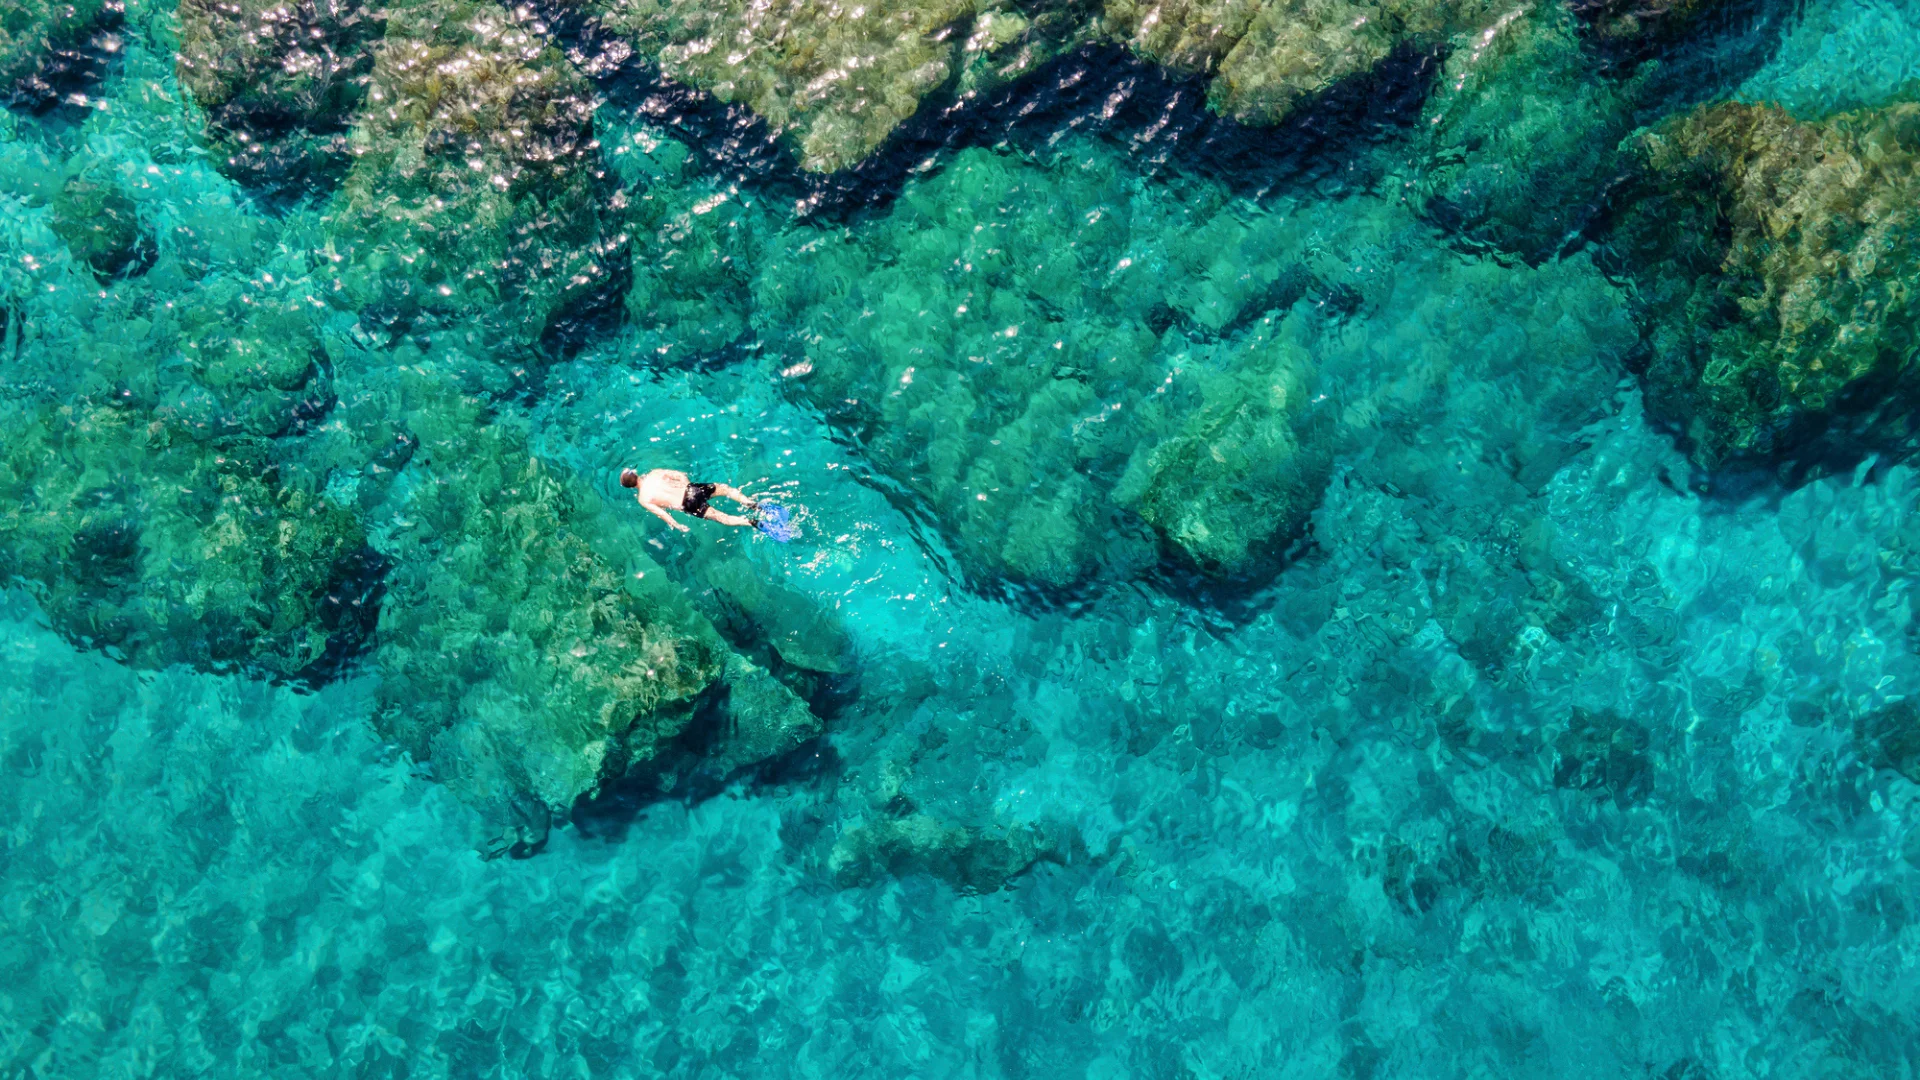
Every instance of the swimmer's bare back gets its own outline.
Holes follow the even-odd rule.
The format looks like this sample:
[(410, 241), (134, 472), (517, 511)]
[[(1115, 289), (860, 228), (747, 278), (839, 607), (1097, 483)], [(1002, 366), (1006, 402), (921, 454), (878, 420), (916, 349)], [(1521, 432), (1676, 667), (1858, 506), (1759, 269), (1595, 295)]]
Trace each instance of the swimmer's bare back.
[(752, 527), (754, 523), (751, 519), (728, 514), (709, 505), (709, 500), (716, 496), (726, 497), (749, 511), (758, 505), (755, 501), (730, 485), (692, 482), (686, 473), (668, 469), (655, 469), (643, 475), (631, 468), (623, 469), (620, 479), (622, 486), (634, 490), (638, 503), (672, 528), (687, 533), (689, 528), (675, 519), (671, 510), (732, 527)]

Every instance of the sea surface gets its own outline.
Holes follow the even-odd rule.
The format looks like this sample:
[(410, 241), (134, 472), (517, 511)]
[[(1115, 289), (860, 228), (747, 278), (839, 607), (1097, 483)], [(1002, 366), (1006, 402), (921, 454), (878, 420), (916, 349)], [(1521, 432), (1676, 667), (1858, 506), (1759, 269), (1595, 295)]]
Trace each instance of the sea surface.
[[(1397, 59), (1278, 125), (1241, 124), (1207, 109), (1205, 83), (1107, 44), (1074, 49), (1003, 89), (928, 103), (858, 168), (812, 171), (765, 122), (605, 50), (558, 5), (491, 34), (552, 37), (591, 109), (590, 188), (467, 212), (458, 228), (545, 237), (591, 206), (610, 241), (573, 263), (507, 246), (520, 284), (470, 301), (390, 233), (349, 233), (342, 192), (373, 205), (409, 159), (370, 142), (280, 186), (227, 162), (180, 71), (181, 18), (171, 0), (129, 0), (0, 114), (0, 461), (12, 514), (0, 604), (0, 1077), (1135, 1078), (1901, 1078), (1920, 1073), (1919, 734), (1920, 471), (1885, 444), (1795, 462), (1704, 463), (1643, 382), (1650, 337), (1605, 242), (1606, 187), (1541, 181), (1521, 200), (1556, 226), (1543, 247), (1503, 246), (1441, 212), (1438, 130), (1465, 45)], [(611, 566), (630, 551), (730, 635), (713, 591), (778, 587), (770, 605), (840, 652), (819, 662), (727, 637), (802, 699), (815, 724), (765, 755), (671, 775), (562, 761), (510, 791), (472, 779), (543, 703), (502, 691), (458, 767), (406, 733), (519, 662), (510, 650), (429, 679), (470, 641), (432, 618), (500, 604), (519, 627), (572, 603), (569, 576), (471, 524), (542, 483), (572, 494), (538, 534), (578, 531)], [(1623, 58), (1591, 43), (1528, 78), (1504, 169), (1521, 169), (1556, 122), (1608, 94), (1639, 94), (1596, 147), (1707, 103), (1778, 103), (1804, 121), (1920, 97), (1920, 5), (1900, 0), (1730, 4), (1702, 29)], [(623, 466), (733, 483), (795, 509), (793, 543), (703, 522), (669, 533), (617, 485)], [(299, 607), (283, 581), (319, 516), (248, 533), (210, 508), (259, 482), (352, 533), (322, 575), (361, 582), (353, 618)], [(103, 500), (198, 522), (193, 543), (152, 523), (138, 543), (59, 522)], [(293, 339), (315, 342), (291, 378), (247, 366)], [(76, 175), (120, 194), (63, 212)], [(94, 502), (50, 500), (63, 461)], [(466, 501), (463, 549), (434, 490)], [(503, 804), (543, 816), (500, 841)]]

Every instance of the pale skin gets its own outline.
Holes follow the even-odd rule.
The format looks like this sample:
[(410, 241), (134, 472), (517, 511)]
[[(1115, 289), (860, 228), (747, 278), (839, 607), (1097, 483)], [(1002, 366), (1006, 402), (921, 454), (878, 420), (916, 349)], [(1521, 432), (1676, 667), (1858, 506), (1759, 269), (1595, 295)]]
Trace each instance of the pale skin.
[[(640, 505), (678, 532), (689, 532), (689, 527), (679, 522), (673, 515), (673, 511), (682, 511), (690, 479), (686, 473), (667, 469), (656, 469), (642, 475), (634, 492)], [(751, 527), (754, 523), (749, 519), (726, 513), (713, 506), (710, 500), (704, 516), (706, 520), (733, 527)], [(730, 485), (716, 483), (712, 498), (724, 497), (749, 510), (758, 505), (755, 501)]]

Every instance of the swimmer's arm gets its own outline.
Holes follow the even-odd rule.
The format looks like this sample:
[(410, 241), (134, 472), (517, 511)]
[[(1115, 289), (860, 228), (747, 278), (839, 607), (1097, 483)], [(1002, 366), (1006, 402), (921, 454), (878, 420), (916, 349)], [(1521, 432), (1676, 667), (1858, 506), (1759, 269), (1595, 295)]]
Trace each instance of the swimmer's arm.
[(689, 531), (688, 527), (674, 520), (669, 512), (654, 504), (642, 502), (641, 504), (650, 512), (667, 524), (671, 528), (683, 532)]

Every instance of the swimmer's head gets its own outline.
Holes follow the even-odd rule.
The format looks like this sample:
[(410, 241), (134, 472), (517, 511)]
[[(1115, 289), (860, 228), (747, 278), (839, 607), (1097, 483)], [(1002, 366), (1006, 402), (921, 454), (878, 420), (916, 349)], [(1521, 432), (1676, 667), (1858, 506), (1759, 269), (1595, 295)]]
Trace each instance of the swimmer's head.
[(623, 487), (631, 489), (638, 488), (640, 477), (636, 470), (629, 468), (624, 468), (620, 477), (620, 482)]

